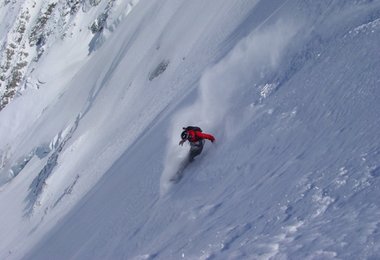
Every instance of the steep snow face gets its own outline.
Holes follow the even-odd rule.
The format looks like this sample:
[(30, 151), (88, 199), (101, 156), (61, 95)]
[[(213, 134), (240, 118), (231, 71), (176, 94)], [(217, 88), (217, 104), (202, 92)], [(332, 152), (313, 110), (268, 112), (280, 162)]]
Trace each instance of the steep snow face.
[[(379, 120), (379, 75), (380, 3), (373, 1), (307, 1), (168, 1), (140, 1), (100, 47), (77, 51), (75, 41), (63, 41), (46, 54), (33, 73), (47, 83), (43, 89), (26, 91), (0, 112), (1, 173), (6, 183), (1, 188), (0, 205), (1, 217), (0, 248), (0, 258), (51, 259), (179, 259), (284, 259), (379, 258), (379, 188), (380, 142), (378, 138)], [(181, 127), (188, 124), (196, 124), (216, 136), (216, 144), (207, 143), (202, 154), (186, 168), (182, 180), (174, 185), (168, 180), (177, 170), (188, 148), (177, 146)], [(102, 16), (92, 29), (100, 28)], [(70, 63), (57, 65), (57, 59)]]
[[(0, 114), (1, 127), (1, 174), (3, 182), (1, 204), (8, 213), (0, 218), (10, 225), (4, 226), (1, 248), (2, 256), (16, 257), (21, 255), (86, 193), (126, 150), (132, 147), (170, 111), (194, 89), (204, 68), (221, 58), (230, 46), (219, 47), (222, 41), (230, 36), (256, 3), (226, 3), (206, 2), (181, 3), (177, 1), (147, 1), (143, 4), (139, 3), (118, 25), (101, 48), (94, 48), (88, 57), (88, 45), (77, 47), (78, 43), (88, 42), (88, 31), (78, 35), (77, 39), (58, 42), (43, 56), (31, 75), (45, 83), (38, 89), (27, 89), (21, 96), (5, 107)], [(161, 151), (164, 147), (166, 130), (162, 130), (160, 140)], [(192, 21), (203, 9), (211, 11), (212, 15), (203, 15)], [(77, 26), (87, 26), (87, 19), (77, 16), (85, 21)], [(228, 13), (233, 19), (224, 19)], [(230, 39), (236, 41), (235, 36)]]
[[(108, 0), (110, 1), (37, 1), (6, 1), (1, 8), (3, 21), (0, 26), (2, 33), (0, 58), (1, 62), (0, 83), (0, 107), (4, 108), (16, 95), (15, 104), (1, 115), (5, 123), (0, 131), (3, 137), (0, 145), (1, 163), (0, 184), (2, 184), (20, 173), (29, 160), (38, 153), (47, 154), (56, 146), (61, 132), (66, 132), (75, 125), (75, 108), (70, 111), (65, 111), (68, 119), (63, 116), (54, 116), (59, 123), (50, 130), (38, 130), (38, 133), (31, 133), (30, 128), (32, 124), (37, 125), (36, 120), (45, 116), (47, 110), (57, 99), (61, 99), (69, 83), (82, 66), (91, 60), (93, 52), (100, 47), (137, 4), (138, 0), (124, 1)], [(30, 144), (25, 144), (28, 134), (32, 134), (34, 141)], [(42, 128), (49, 128), (46, 124), (40, 123)], [(75, 84), (83, 84), (77, 78)], [(71, 105), (76, 102), (71, 99)], [(43, 141), (37, 136), (42, 136)], [(85, 99), (84, 95), (78, 95)], [(71, 123), (66, 122), (73, 119)]]
[[(82, 60), (88, 52), (92, 52), (101, 46), (108, 36), (126, 16), (138, 2), (138, 0), (119, 1), (113, 0), (104, 1), (94, 0), (81, 1), (77, 0), (57, 1), (25, 0), (23, 1), (3, 1), (0, 6), (0, 47), (0, 109), (4, 108), (16, 96), (21, 93), (27, 88), (38, 88), (47, 82), (37, 74), (32, 73), (40, 64), (40, 60), (52, 49), (63, 42), (67, 45), (71, 43), (71, 48), (76, 49), (76, 55), (65, 56), (65, 61)], [(53, 64), (61, 69), (65, 67), (61, 56), (60, 62)]]
[(242, 100), (246, 92), (247, 84), (251, 84), (256, 81), (256, 85), (263, 81), (266, 74), (270, 74), (277, 70), (281, 56), (299, 29), (300, 24), (296, 25), (293, 21), (287, 20), (281, 20), (261, 31), (255, 31), (236, 45), (228, 54), (225, 58), (203, 74), (200, 83), (198, 91), (198, 97), (194, 104), (181, 110), (174, 114), (170, 134), (171, 140), (170, 149), (166, 156), (165, 167), (161, 180), (161, 193), (165, 194), (170, 185), (168, 181), (175, 175), (179, 165), (187, 153), (183, 148), (178, 146), (178, 141), (179, 131), (183, 125), (200, 125), (204, 128), (216, 133), (220, 137), (222, 144), (234, 138), (234, 133), (247, 126), (239, 119), (240, 123), (236, 124), (236, 114), (244, 114), (245, 107), (236, 106), (236, 100)]

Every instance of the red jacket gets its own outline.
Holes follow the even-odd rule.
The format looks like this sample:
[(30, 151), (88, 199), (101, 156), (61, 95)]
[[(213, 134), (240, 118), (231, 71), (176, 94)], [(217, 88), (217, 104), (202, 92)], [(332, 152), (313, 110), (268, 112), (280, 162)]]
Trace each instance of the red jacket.
[(188, 138), (189, 142), (195, 142), (205, 139), (211, 140), (209, 141), (213, 142), (215, 141), (215, 137), (210, 134), (203, 133), (199, 131), (189, 130), (188, 131), (189, 136)]

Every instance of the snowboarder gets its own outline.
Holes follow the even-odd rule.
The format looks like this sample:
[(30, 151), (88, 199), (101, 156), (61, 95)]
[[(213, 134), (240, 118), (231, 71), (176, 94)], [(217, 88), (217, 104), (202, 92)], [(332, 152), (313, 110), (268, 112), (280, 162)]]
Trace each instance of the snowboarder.
[(193, 126), (189, 126), (187, 127), (183, 127), (183, 131), (184, 130), (181, 134), (181, 138), (182, 140), (178, 144), (182, 146), (185, 141), (189, 141), (190, 145), (189, 162), (193, 161), (195, 156), (196, 157), (202, 152), (205, 141), (204, 139), (207, 139), (214, 143), (215, 139), (211, 134), (207, 134), (202, 132), (201, 128)]

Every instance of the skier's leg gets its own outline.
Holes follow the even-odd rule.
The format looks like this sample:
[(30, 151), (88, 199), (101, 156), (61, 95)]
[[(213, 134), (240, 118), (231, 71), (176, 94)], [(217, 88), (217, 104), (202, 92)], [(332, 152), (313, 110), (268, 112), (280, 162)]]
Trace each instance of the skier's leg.
[(199, 155), (198, 149), (196, 148), (192, 149), (190, 149), (189, 157), (189, 161), (192, 162), (197, 155)]
[(195, 157), (199, 155), (202, 151), (203, 150), (203, 146), (204, 142), (200, 141), (195, 144), (191, 145), (189, 157), (189, 160), (190, 162), (194, 160)]

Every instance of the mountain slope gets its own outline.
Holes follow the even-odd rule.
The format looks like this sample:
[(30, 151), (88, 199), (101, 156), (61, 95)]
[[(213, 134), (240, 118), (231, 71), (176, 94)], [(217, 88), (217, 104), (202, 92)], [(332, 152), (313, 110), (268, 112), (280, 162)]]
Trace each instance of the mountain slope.
[[(13, 149), (15, 157), (34, 151), (19, 173), (3, 187), (0, 198), (3, 212), (10, 212), (0, 219), (10, 225), (2, 230), (8, 237), (2, 236), (2, 257), (33, 259), (151, 259), (212, 259), (264, 259), (379, 258), (379, 169), (380, 165), (378, 131), (379, 125), (379, 72), (380, 4), (375, 1), (318, 2), (286, 1), (265, 1), (232, 3), (228, 1), (196, 1), (181, 3), (174, 1), (141, 1), (104, 44), (83, 62), (71, 81), (62, 85), (61, 91), (50, 90), (54, 99), (46, 98), (49, 105), (38, 118), (32, 116), (29, 131), (19, 131)], [(184, 178), (176, 185), (168, 183), (189, 147), (178, 147), (180, 128), (188, 124), (198, 124), (206, 131), (216, 135), (216, 144), (207, 143), (203, 153), (185, 171)], [(18, 108), (37, 99), (33, 93), (13, 102), (0, 113), (1, 121)], [(46, 57), (46, 64), (38, 69), (45, 72), (51, 58)]]

